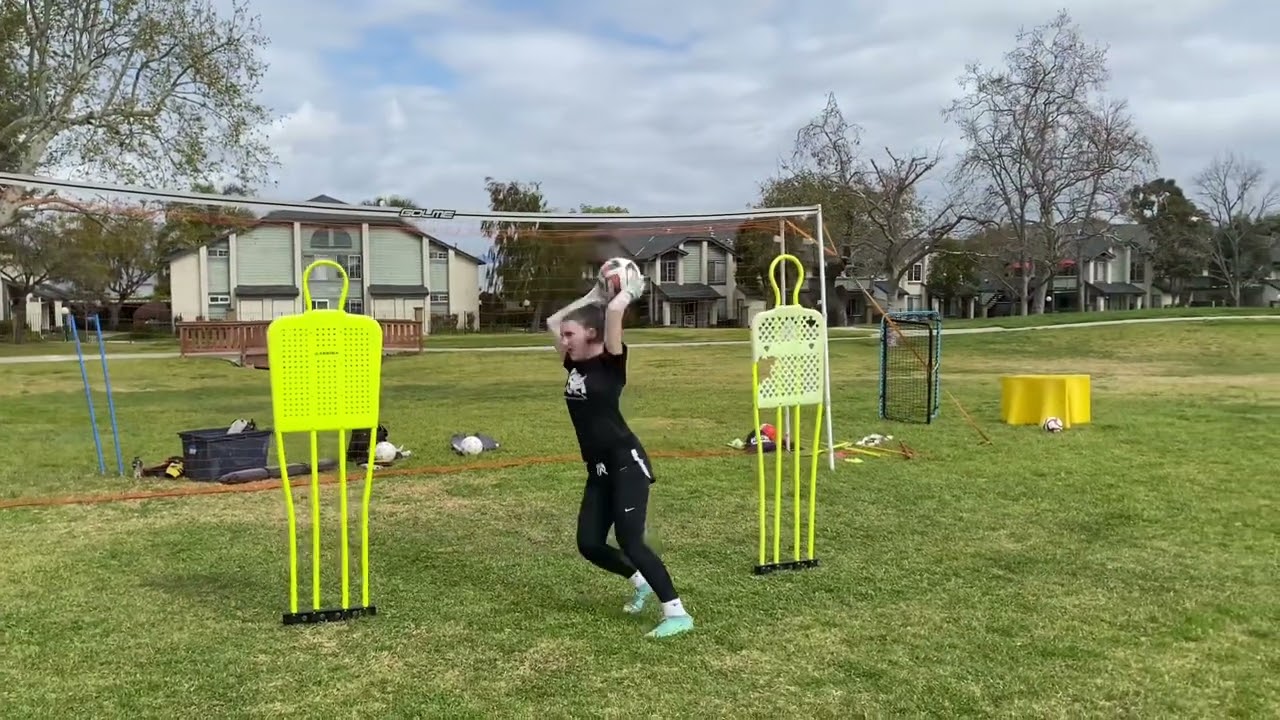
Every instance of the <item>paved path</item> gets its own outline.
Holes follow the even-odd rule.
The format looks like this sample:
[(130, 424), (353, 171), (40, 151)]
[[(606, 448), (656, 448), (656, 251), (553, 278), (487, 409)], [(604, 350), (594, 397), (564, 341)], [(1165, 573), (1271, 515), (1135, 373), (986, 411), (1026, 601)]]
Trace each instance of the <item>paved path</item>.
[[(944, 336), (953, 335), (1055, 330), (1086, 327), (1175, 322), (1197, 322), (1221, 320), (1245, 320), (1280, 321), (1280, 315), (1226, 315), (1222, 316), (1204, 316), (1130, 319), (1042, 325), (1012, 328), (1000, 327), (985, 327), (944, 329)], [(551, 345), (525, 345), (521, 346), (497, 346), (445, 348), (424, 347), (425, 353), (463, 353), (545, 351), (551, 350)], [(0, 365), (72, 362), (78, 360), (76, 355), (31, 355), (0, 357)], [(750, 340), (727, 340), (648, 343), (634, 343), (631, 347), (642, 348), (750, 345)], [(144, 352), (140, 353), (111, 353), (107, 355), (112, 361), (129, 360), (170, 359), (181, 357), (179, 352)], [(830, 338), (831, 342), (875, 339), (879, 334), (875, 331), (865, 334), (865, 330), (853, 328), (835, 328)], [(99, 362), (99, 355), (86, 353), (86, 361)], [(211, 355), (202, 357), (238, 358), (238, 355)], [(851, 334), (847, 337), (838, 336), (846, 332)]]

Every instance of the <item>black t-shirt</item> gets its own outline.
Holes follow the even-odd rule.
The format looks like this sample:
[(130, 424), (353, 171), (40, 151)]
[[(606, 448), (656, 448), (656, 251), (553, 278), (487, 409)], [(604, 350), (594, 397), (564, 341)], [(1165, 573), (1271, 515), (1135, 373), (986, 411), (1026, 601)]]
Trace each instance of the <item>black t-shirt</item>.
[(621, 354), (615, 355), (606, 351), (588, 360), (574, 362), (566, 352), (563, 365), (568, 372), (564, 393), (566, 405), (578, 439), (583, 460), (589, 463), (603, 462), (612, 465), (622, 462), (640, 445), (620, 412), (619, 401), (622, 390), (626, 383), (627, 348), (624, 344)]

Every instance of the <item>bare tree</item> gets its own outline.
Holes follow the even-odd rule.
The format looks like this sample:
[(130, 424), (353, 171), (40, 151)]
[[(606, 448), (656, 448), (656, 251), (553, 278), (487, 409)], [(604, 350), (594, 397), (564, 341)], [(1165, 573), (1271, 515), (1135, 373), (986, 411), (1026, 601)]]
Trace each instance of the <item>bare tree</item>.
[(1271, 254), (1276, 245), (1277, 224), (1272, 217), (1280, 200), (1280, 190), (1275, 183), (1267, 183), (1262, 165), (1231, 154), (1217, 156), (1195, 179), (1203, 210), (1214, 227), (1214, 236), (1208, 244), (1208, 257), (1211, 275), (1227, 284), (1234, 305), (1240, 306), (1243, 288), (1264, 278), (1271, 269)]
[[(890, 148), (885, 148), (887, 161), (870, 160), (858, 187), (864, 209), (863, 213), (871, 231), (853, 240), (854, 256), (868, 259), (876, 275), (884, 277), (894, 286), (899, 285), (903, 277), (912, 267), (934, 251), (937, 244), (972, 217), (960, 210), (959, 199), (953, 195), (932, 203), (924, 199), (921, 186), (937, 169), (941, 161), (940, 153), (913, 153), (908, 156), (898, 156)], [(888, 309), (893, 310), (897, 300), (893, 298)]]
[(1015, 49), (1005, 55), (1006, 67), (997, 70), (970, 64), (961, 80), (965, 93), (943, 112), (958, 125), (968, 145), (956, 172), (957, 183), (970, 185), (977, 194), (975, 210), (1009, 230), (1017, 273), (1022, 314), (1044, 311), (1046, 287), (1064, 260), (1080, 255), (1083, 237), (1105, 231), (1106, 222), (1121, 212), (1126, 191), (1155, 163), (1151, 146), (1135, 127), (1124, 102), (1099, 97), (1109, 79), (1105, 48), (1087, 43), (1065, 10), (1046, 25), (1018, 32)]
[[(129, 182), (199, 180), (227, 171), (243, 182), (260, 178), (272, 159), (261, 133), (270, 115), (255, 97), (266, 67), (257, 53), (267, 42), (245, 0), (230, 0), (226, 14), (205, 0), (134, 0), (128, 3), (105, 0), (5, 0), (0, 8), (0, 50), (6, 51), (0, 62), (0, 169), (33, 175), (49, 168), (70, 166)], [(11, 222), (31, 194), (26, 188), (0, 185), (0, 227)]]

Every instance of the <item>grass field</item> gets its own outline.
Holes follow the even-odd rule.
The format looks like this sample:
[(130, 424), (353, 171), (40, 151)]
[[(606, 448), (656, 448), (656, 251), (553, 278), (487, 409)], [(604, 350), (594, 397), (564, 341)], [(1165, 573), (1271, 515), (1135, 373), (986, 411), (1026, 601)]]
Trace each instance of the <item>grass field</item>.
[[(945, 338), (943, 381), (995, 441), (985, 448), (948, 400), (935, 426), (888, 425), (875, 420), (875, 343), (847, 342), (832, 345), (837, 440), (890, 432), (922, 453), (915, 460), (872, 459), (821, 475), (817, 569), (756, 579), (753, 457), (659, 458), (650, 530), (699, 626), (691, 635), (658, 642), (642, 639), (657, 610), (638, 620), (620, 612), (629, 585), (590, 567), (576, 555), (572, 533), (583, 473), (578, 463), (547, 461), (574, 451), (561, 399), (564, 372), (553, 358), (519, 353), (433, 354), (388, 359), (384, 373), (384, 417), (393, 441), (415, 451), (405, 466), (434, 469), (374, 481), (373, 594), (381, 615), (347, 624), (285, 628), (278, 623), (287, 602), (285, 523), (280, 491), (0, 510), (0, 544), (8, 550), (0, 575), (0, 714), (10, 717), (174, 717), (191, 707), (210, 717), (792, 717), (1275, 717), (1280, 711), (1280, 514), (1275, 423), (1280, 411), (1280, 321), (1238, 321), (1097, 327)], [(0, 365), (0, 421), (5, 429), (0, 495), (11, 501), (191, 485), (96, 477), (78, 367), (67, 363)], [(742, 346), (637, 349), (624, 405), (651, 452), (714, 450), (750, 430), (749, 361)], [(150, 464), (181, 451), (176, 432), (250, 417), (269, 425), (268, 375), (215, 360), (152, 359), (111, 364), (127, 461), (137, 454)], [(1095, 422), (1057, 435), (999, 424), (998, 375), (1023, 371), (1092, 373)], [(505, 443), (495, 460), (531, 459), (525, 467), (484, 468), (449, 453), (447, 437), (457, 431), (485, 431)], [(326, 535), (326, 594), (336, 598), (336, 530)], [(331, 528), (337, 493), (328, 485), (321, 492)]]
[[(1280, 308), (1227, 308), (1191, 307), (1149, 310), (1078, 313), (1070, 312), (1024, 316), (945, 320), (945, 327), (951, 329), (1004, 328), (1009, 329), (1132, 320), (1173, 319), (1243, 315), (1280, 315)], [(547, 334), (512, 331), (450, 334), (431, 334), (423, 344), (428, 349), (457, 349), (548, 346)], [(750, 339), (747, 328), (726, 327), (699, 329), (673, 328), (642, 328), (631, 330), (633, 343), (693, 343), (744, 342)], [(106, 343), (107, 354), (176, 353), (179, 349), (176, 338), (164, 337), (130, 340), (126, 334), (114, 334)], [(0, 340), (0, 357), (43, 355), (74, 355), (74, 345), (59, 338), (16, 344)], [(878, 330), (878, 325), (860, 325), (832, 329), (832, 337), (847, 338), (871, 336)], [(97, 343), (90, 337), (82, 337), (84, 352), (96, 357), (99, 351)]]

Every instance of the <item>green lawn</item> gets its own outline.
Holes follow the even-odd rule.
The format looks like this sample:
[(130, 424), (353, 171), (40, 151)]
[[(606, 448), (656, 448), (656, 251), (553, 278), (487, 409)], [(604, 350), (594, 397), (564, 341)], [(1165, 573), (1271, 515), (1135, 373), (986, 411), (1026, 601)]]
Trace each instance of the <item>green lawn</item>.
[[(373, 594), (381, 615), (343, 625), (281, 627), (287, 597), (284, 504), (278, 491), (0, 511), (0, 545), (8, 549), (0, 576), (0, 699), (6, 716), (175, 717), (191, 707), (210, 717), (653, 717), (1090, 717), (1275, 717), (1280, 711), (1280, 489), (1276, 482), (1275, 420), (1280, 414), (1280, 322), (1229, 321), (1065, 329), (1057, 332), (954, 336), (944, 343), (944, 382), (995, 441), (984, 448), (948, 398), (934, 426), (893, 425), (875, 420), (875, 343), (833, 344), (836, 439), (881, 432), (905, 439), (921, 456), (843, 463), (821, 477), (817, 570), (755, 578), (754, 456), (658, 460), (651, 532), (699, 626), (693, 634), (659, 643), (642, 639), (657, 610), (638, 620), (620, 612), (629, 585), (589, 566), (575, 554), (573, 530), (583, 471), (572, 461), (470, 469), (446, 447), (453, 431), (488, 431), (505, 444), (494, 460), (570, 455), (574, 450), (560, 395), (564, 373), (554, 358), (520, 353), (432, 354), (388, 359), (384, 375), (384, 416), (393, 440), (415, 452), (405, 466), (434, 469), (374, 481)], [(78, 367), (66, 364), (0, 366), (0, 420), (7, 433), (0, 487), (5, 498), (37, 498), (190, 485), (96, 476)], [(751, 429), (749, 362), (745, 347), (637, 348), (624, 405), (652, 452), (715, 450)], [(126, 455), (152, 463), (181, 452), (176, 432), (250, 417), (269, 424), (268, 375), (214, 359), (114, 361), (112, 374)], [(1057, 435), (999, 424), (998, 375), (1024, 371), (1092, 373), (1095, 422)], [(336, 488), (324, 486), (326, 597), (336, 598)], [(304, 460), (304, 446), (294, 442), (289, 459)]]
[(1146, 319), (1239, 316), (1243, 315), (1254, 316), (1262, 315), (1280, 316), (1280, 308), (1186, 307), (1169, 307), (1171, 308), (1100, 312), (1068, 312), (1021, 316), (1011, 316), (994, 318), (956, 319), (944, 319), (944, 328), (984, 327), (995, 327), (1018, 328), (1023, 327)]
[[(55, 338), (42, 340), (28, 340), (22, 343), (0, 342), (0, 357), (13, 356), (76, 355), (75, 343)], [(104, 343), (108, 354), (159, 352), (166, 353), (178, 352), (179, 348), (176, 339), (163, 337), (155, 339), (139, 340), (130, 341), (126, 339), (108, 340)], [(89, 357), (97, 357), (99, 353), (99, 344), (95, 341), (82, 338), (82, 352)]]

